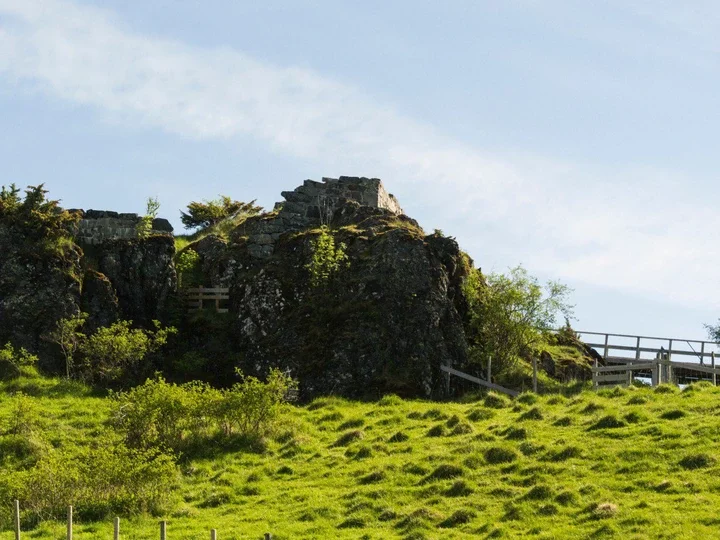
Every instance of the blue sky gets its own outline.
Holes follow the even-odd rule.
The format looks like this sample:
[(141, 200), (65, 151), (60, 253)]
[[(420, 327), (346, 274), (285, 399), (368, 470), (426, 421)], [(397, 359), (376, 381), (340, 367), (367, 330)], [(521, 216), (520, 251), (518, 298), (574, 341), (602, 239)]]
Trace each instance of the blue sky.
[(574, 287), (578, 329), (704, 338), (702, 324), (720, 317), (718, 182), (720, 8), (711, 2), (615, 1), (394, 2), (161, 0), (113, 1), (0, 0), (0, 183), (36, 184), (42, 181), (65, 206), (142, 212), (146, 197), (158, 195), (162, 214), (179, 226), (179, 211), (190, 201), (226, 194), (270, 206), (304, 179), (343, 175), (378, 176), (427, 231), (438, 228), (455, 237), (485, 271), (502, 271), (520, 262), (538, 277), (558, 279)]

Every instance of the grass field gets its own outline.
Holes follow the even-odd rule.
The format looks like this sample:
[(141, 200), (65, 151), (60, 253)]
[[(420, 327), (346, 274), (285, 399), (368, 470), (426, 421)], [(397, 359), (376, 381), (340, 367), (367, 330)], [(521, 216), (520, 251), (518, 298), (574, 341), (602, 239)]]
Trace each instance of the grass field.
[[(615, 389), (596, 393), (590, 390), (569, 397), (525, 394), (513, 401), (494, 394), (469, 403), (438, 403), (402, 400), (391, 395), (375, 403), (357, 403), (335, 398), (319, 399), (305, 406), (287, 408), (283, 429), (261, 449), (236, 451), (208, 448), (208, 458), (180, 461), (175, 506), (164, 516), (122, 517), (123, 539), (159, 539), (158, 519), (167, 519), (170, 539), (207, 539), (213, 527), (221, 540), (258, 538), (270, 531), (275, 539), (502, 538), (720, 538), (720, 468), (716, 461), (720, 440), (720, 390), (701, 384), (681, 391), (671, 387)], [(85, 445), (100, 432), (109, 410), (108, 402), (80, 386), (49, 379), (26, 379), (1, 385), (0, 415), (8, 422), (9, 393), (22, 388), (43, 410), (44, 436), (55, 448)], [(113, 538), (110, 517), (97, 523), (76, 523), (75, 539)], [(44, 522), (24, 534), (25, 539), (64, 539), (63, 523)], [(14, 539), (12, 531), (2, 531), (0, 540)]]

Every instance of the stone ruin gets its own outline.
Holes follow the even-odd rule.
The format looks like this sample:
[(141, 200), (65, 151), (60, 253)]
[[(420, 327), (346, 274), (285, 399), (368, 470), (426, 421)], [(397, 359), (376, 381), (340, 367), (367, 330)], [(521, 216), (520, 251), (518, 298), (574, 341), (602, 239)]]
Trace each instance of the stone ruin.
[(404, 213), (396, 198), (386, 191), (380, 179), (373, 178), (341, 176), (337, 179), (323, 177), (322, 182), (307, 180), (293, 191), (283, 191), (281, 194), (286, 200), (275, 205), (277, 213), (268, 217), (262, 216), (247, 221), (241, 228), (241, 234), (247, 236), (247, 250), (253, 257), (264, 258), (272, 255), (275, 243), (283, 233), (300, 230), (308, 227), (329, 224), (335, 211), (348, 202), (353, 201), (363, 206), (384, 209), (398, 215)]
[[(75, 236), (76, 243), (87, 245), (97, 245), (112, 239), (126, 239), (137, 238), (136, 227), (142, 218), (136, 213), (121, 213), (110, 211), (86, 210), (88, 211), (76, 210), (80, 212), (82, 217), (78, 224)], [(172, 235), (173, 227), (167, 219), (157, 218), (153, 220), (151, 234), (159, 234)]]

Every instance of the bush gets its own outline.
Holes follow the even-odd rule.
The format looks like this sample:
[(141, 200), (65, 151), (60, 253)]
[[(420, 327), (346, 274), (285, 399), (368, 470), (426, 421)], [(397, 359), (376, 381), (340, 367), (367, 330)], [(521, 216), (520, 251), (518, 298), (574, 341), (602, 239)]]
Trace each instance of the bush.
[(463, 288), (469, 307), (468, 337), (471, 344), (471, 357), (479, 362), (491, 357), (496, 372), (499, 376), (505, 371), (512, 368), (520, 357), (527, 357), (541, 340), (543, 333), (555, 329), (557, 314), (563, 314), (567, 320), (572, 317), (572, 308), (567, 299), (572, 289), (558, 282), (548, 282), (544, 287), (522, 267), (522, 265), (511, 269), (508, 275), (492, 273), (484, 277), (479, 270), (472, 271), (464, 283)]
[(38, 361), (38, 357), (31, 354), (23, 348), (15, 349), (11, 343), (7, 343), (0, 351), (0, 380), (14, 379), (21, 375), (23, 367), (30, 367), (35, 365)]
[(117, 382), (129, 369), (137, 366), (151, 353), (160, 349), (167, 341), (168, 336), (178, 331), (173, 327), (168, 327), (163, 329), (158, 321), (153, 321), (157, 330), (151, 331), (131, 328), (132, 321), (119, 321), (108, 327), (102, 327), (81, 342), (77, 349), (83, 360), (82, 375), (86, 380), (94, 382)]
[(181, 385), (166, 382), (162, 377), (147, 381), (131, 390), (113, 395), (114, 401), (113, 423), (124, 434), (127, 444), (134, 448), (170, 448), (176, 451), (187, 447), (192, 440), (208, 439), (218, 435), (243, 437), (252, 441), (268, 435), (275, 427), (279, 417), (279, 408), (289, 391), (296, 383), (289, 377), (277, 370), (271, 370), (266, 382), (262, 382), (256, 378), (243, 376), (241, 381), (228, 390), (218, 390), (198, 381)]

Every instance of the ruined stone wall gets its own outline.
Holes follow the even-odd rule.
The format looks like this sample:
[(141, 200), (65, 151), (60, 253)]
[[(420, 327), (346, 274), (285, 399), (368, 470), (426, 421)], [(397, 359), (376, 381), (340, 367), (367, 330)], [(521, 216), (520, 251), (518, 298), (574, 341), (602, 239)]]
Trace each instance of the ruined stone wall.
[[(80, 244), (95, 245), (111, 239), (128, 239), (136, 237), (136, 228), (141, 219), (140, 215), (133, 213), (121, 213), (110, 211), (87, 210), (82, 212), (82, 217), (78, 224), (75, 240)], [(152, 234), (172, 234), (173, 228), (167, 219), (155, 218), (152, 225)]]
[(282, 196), (287, 200), (282, 204), (282, 212), (312, 219), (324, 219), (329, 216), (346, 201), (350, 200), (355, 201), (364, 206), (383, 208), (397, 214), (403, 214), (403, 211), (395, 197), (387, 192), (379, 179), (374, 178), (354, 177), (341, 176), (337, 179), (323, 177), (322, 182), (307, 180), (295, 190), (282, 192)]
[(293, 191), (285, 191), (280, 194), (287, 200), (276, 204), (277, 215), (259, 216), (248, 220), (240, 229), (239, 233), (247, 237), (247, 250), (253, 257), (263, 258), (271, 256), (274, 250), (274, 246), (281, 234), (314, 226), (329, 224), (335, 212), (350, 200), (364, 206), (383, 209), (399, 215), (404, 213), (395, 197), (387, 192), (379, 179), (372, 178), (342, 176), (338, 179), (323, 178), (322, 182), (307, 180)]

